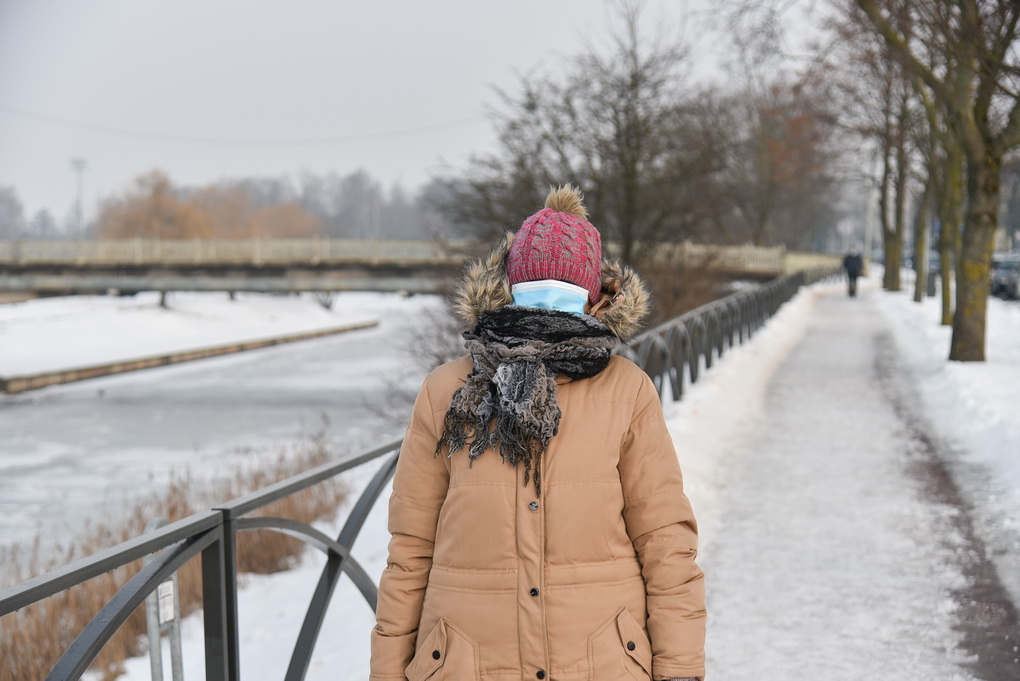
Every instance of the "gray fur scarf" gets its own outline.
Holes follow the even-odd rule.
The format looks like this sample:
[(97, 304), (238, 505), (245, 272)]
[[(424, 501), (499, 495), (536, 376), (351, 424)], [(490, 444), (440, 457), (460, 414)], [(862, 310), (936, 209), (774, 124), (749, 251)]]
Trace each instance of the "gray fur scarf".
[(489, 448), (498, 449), (502, 458), (513, 466), (522, 461), (525, 468), (524, 485), (533, 475), (536, 494), (540, 493), (540, 458), (558, 429), (561, 413), (557, 403), (556, 376), (561, 373), (573, 379), (595, 376), (605, 369), (619, 340), (604, 324), (592, 317), (536, 308), (508, 305), (482, 314), (475, 329), (463, 334), (473, 362), (473, 370), (464, 384), (454, 394), (445, 417), (444, 431), (437, 445), (437, 453), (448, 445), (450, 455), (467, 446), (471, 463)]

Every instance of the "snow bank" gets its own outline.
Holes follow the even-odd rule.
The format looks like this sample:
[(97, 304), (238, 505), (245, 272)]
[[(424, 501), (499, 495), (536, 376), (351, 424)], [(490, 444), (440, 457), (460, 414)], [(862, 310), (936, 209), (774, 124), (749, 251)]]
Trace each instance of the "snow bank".
[(285, 296), (239, 293), (233, 302), (223, 293), (171, 293), (167, 309), (159, 307), (159, 293), (145, 292), (132, 297), (96, 296), (59, 297), (0, 305), (0, 375), (9, 376), (32, 374), (163, 354), (180, 351), (323, 329), (344, 324), (376, 320), (372, 305), (379, 294), (345, 294), (337, 297), (333, 309), (329, 310), (318, 304), (313, 295)]
[(877, 305), (893, 330), (895, 341), (914, 372), (918, 390), (931, 423), (958, 458), (953, 462), (953, 475), (976, 514), (981, 535), (990, 546), (1001, 578), (1016, 602), (1020, 602), (1020, 303), (992, 298), (988, 301), (985, 363), (948, 362), (952, 328), (938, 324), (941, 317), (940, 297), (926, 298), (918, 305), (908, 291), (880, 295)]

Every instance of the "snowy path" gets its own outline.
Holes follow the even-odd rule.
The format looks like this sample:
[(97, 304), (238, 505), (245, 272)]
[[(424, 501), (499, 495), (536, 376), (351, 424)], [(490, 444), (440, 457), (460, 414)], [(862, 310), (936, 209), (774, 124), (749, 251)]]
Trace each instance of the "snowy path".
[(733, 450), (721, 453), (718, 467), (729, 472), (703, 533), (711, 549), (705, 559), (710, 602), (709, 675), (717, 679), (806, 679), (839, 681), (849, 679), (970, 679), (968, 655), (957, 629), (961, 608), (952, 594), (971, 580), (955, 549), (975, 549), (953, 521), (961, 511), (943, 499), (931, 499), (919, 465), (932, 457), (917, 439), (903, 402), (894, 403), (899, 368), (887, 324), (869, 299), (882, 293), (867, 290), (861, 298), (849, 299), (834, 292), (818, 297), (802, 339), (778, 368), (766, 390), (761, 424)]

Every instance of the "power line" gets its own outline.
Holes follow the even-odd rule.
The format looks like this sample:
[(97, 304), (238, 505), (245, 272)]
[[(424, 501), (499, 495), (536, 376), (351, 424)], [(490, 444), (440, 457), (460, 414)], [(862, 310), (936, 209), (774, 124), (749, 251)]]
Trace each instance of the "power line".
[(71, 120), (0, 103), (0, 111), (14, 116), (46, 123), (122, 137), (157, 141), (216, 146), (275, 147), (329, 145), (343, 144), (362, 141), (380, 141), (414, 136), (469, 126), (487, 120), (485, 116), (478, 116), (426, 126), (381, 132), (334, 137), (282, 139), (259, 139), (202, 137), (133, 130), (104, 125)]

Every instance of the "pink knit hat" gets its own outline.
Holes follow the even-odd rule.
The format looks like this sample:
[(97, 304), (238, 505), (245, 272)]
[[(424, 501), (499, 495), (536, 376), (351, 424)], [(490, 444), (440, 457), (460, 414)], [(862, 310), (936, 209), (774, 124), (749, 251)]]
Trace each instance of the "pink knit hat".
[(587, 213), (581, 202), (582, 196), (577, 188), (568, 185), (551, 191), (546, 200), (546, 207), (525, 220), (514, 239), (507, 258), (507, 273), (511, 284), (547, 279), (564, 281), (586, 289), (591, 303), (598, 302), (601, 292), (601, 240), (598, 230), (586, 219)]

